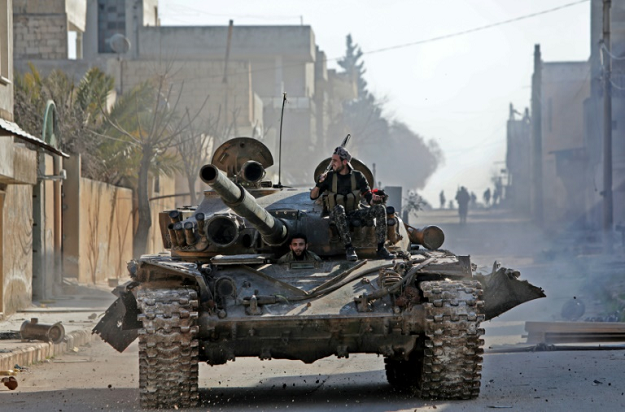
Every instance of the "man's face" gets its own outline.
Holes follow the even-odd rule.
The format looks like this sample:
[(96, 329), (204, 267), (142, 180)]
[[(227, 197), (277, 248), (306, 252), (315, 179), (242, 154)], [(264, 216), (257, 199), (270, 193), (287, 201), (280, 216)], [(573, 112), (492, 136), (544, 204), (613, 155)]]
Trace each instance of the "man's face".
[(345, 165), (341, 159), (337, 154), (333, 154), (331, 160), (331, 166), (333, 171), (338, 173), (339, 172), (340, 172), (344, 169)]
[(298, 257), (302, 256), (306, 249), (307, 249), (307, 245), (304, 239), (299, 238), (295, 238), (291, 241), (290, 246), (290, 248), (294, 255)]

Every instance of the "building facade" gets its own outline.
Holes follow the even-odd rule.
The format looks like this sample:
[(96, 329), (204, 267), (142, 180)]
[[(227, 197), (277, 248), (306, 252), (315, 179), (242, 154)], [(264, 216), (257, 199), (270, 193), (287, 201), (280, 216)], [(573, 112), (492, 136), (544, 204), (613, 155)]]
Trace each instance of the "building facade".
[[(68, 157), (52, 145), (24, 131), (14, 122), (13, 113), (14, 98), (13, 77), (13, 4), (11, 0), (0, 2), (0, 312), (6, 315), (28, 306), (34, 297), (43, 298), (53, 283), (53, 268), (56, 260), (54, 239), (56, 233), (52, 216), (56, 205), (53, 198), (54, 184), (45, 180), (46, 175), (52, 175), (55, 157), (61, 156)], [(49, 201), (44, 201), (46, 193)], [(44, 219), (47, 214), (51, 219)]]

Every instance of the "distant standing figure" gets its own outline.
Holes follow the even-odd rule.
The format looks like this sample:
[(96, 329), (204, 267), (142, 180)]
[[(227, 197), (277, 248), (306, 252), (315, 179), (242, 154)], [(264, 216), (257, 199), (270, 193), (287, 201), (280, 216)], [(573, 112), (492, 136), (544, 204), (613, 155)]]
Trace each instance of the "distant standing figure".
[(440, 208), (443, 209), (444, 209), (446, 200), (445, 195), (443, 190), (442, 189), (439, 195), (440, 204)]
[(500, 196), (500, 192), (497, 187), (496, 187), (494, 191), (493, 192), (493, 205), (496, 205), (498, 203)]
[(493, 203), (498, 203), (503, 200), (504, 196), (504, 191), (501, 177), (499, 177), (495, 182), (495, 189), (493, 195)]
[(483, 199), (486, 207), (488, 207), (490, 203), (491, 193), (491, 192), (490, 188), (488, 188), (484, 191), (483, 195)]
[(458, 204), (459, 215), (460, 219), (460, 224), (462, 225), (466, 224), (466, 220), (467, 216), (469, 203), (470, 199), (470, 195), (467, 189), (463, 185), (457, 192), (455, 198)]
[(472, 208), (475, 208), (477, 204), (477, 197), (475, 193), (471, 191), (470, 196), (471, 203), (470, 203)]

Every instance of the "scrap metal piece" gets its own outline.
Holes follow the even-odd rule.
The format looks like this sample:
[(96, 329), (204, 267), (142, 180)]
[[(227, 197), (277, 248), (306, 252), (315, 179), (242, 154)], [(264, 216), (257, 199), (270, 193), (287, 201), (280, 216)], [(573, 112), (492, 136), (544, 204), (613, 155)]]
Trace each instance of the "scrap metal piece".
[(484, 290), (484, 306), (485, 320), (489, 320), (500, 315), (510, 309), (529, 301), (546, 296), (542, 288), (533, 285), (526, 281), (519, 280), (520, 272), (500, 266), (496, 262), (490, 275), (486, 276), (479, 274), (474, 276), (479, 280), (482, 285)]
[(94, 327), (93, 332), (97, 334), (106, 342), (119, 352), (123, 352), (138, 336), (138, 329), (132, 329), (124, 330), (123, 326), (125, 317), (127, 310), (122, 297), (119, 297), (107, 310), (98, 324)]
[(59, 343), (62, 342), (65, 336), (65, 331), (60, 321), (52, 325), (42, 324), (38, 324), (38, 318), (31, 318), (30, 322), (27, 320), (23, 322), (20, 329), (20, 333), (22, 340), (39, 340), (47, 342)]

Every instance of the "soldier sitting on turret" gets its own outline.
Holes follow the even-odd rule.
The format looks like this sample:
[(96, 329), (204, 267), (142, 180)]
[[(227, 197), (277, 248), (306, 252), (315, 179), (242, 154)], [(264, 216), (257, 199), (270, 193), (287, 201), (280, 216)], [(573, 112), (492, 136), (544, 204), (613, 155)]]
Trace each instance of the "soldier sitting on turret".
[[(372, 193), (365, 177), (360, 171), (354, 170), (350, 163), (352, 156), (345, 148), (340, 146), (335, 149), (331, 159), (331, 171), (323, 173), (318, 177), (316, 185), (310, 193), (310, 198), (314, 200), (327, 191), (326, 206), (330, 213), (330, 220), (334, 222), (346, 249), (346, 256), (348, 260), (355, 261), (358, 257), (352, 243), (347, 218), (357, 218), (363, 220), (376, 220), (377, 256), (386, 259), (391, 259), (396, 256), (390, 253), (384, 246), (387, 234), (386, 213), (385, 206), (374, 203), (381, 201), (380, 196)], [(371, 207), (361, 208), (360, 201), (361, 195)]]
[(295, 233), (291, 238), (289, 244), (290, 252), (287, 253), (280, 258), (277, 263), (281, 264), (286, 263), (297, 261), (321, 261), (320, 257), (314, 253), (308, 250), (308, 245), (307, 236), (302, 233)]

